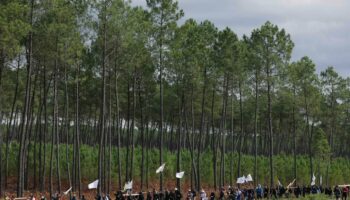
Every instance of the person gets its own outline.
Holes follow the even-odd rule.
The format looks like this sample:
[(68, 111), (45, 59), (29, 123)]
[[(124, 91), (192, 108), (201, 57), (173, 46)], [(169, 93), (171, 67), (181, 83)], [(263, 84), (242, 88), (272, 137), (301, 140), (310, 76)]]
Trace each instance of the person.
[(179, 188), (175, 188), (175, 200), (181, 200), (182, 196), (181, 192), (177, 189)]
[(32, 192), (30, 195), (30, 198), (28, 199), (32, 200), (36, 200), (34, 195), (33, 194)]
[(6, 192), (5, 195), (5, 200), (10, 200), (10, 198)]
[(170, 190), (169, 197), (170, 200), (175, 200), (176, 198), (176, 196), (174, 190)]
[(142, 191), (140, 191), (138, 195), (138, 200), (144, 200), (144, 196)]
[(191, 190), (193, 197), (193, 199), (196, 199), (197, 194), (196, 190), (192, 189), (192, 192)]
[(230, 186), (228, 193), (228, 199), (231, 200), (235, 200), (236, 196), (235, 198), (235, 192), (233, 188), (231, 187)]
[(203, 188), (200, 193), (200, 200), (207, 200), (207, 196)]
[(263, 197), (263, 189), (259, 183), (258, 186), (256, 189), (257, 200), (258, 199), (262, 199)]
[(71, 198), (71, 200), (77, 200), (76, 197), (75, 193), (74, 192)]
[(296, 198), (300, 198), (299, 197), (301, 194), (301, 190), (298, 184), (297, 186), (294, 190), (294, 194)]
[(342, 193), (342, 200), (347, 200), (347, 198), (349, 190), (347, 186), (345, 186), (344, 188), (343, 186)]
[(84, 195), (82, 195), (80, 200), (86, 200)]
[(189, 189), (187, 195), (187, 199), (190, 200), (194, 200), (193, 191), (192, 193), (191, 189)]
[(158, 192), (154, 189), (153, 190), (153, 200), (160, 200)]
[(269, 189), (266, 185), (263, 190), (264, 194), (264, 198), (268, 198), (269, 190)]
[(330, 198), (332, 195), (332, 189), (330, 187), (326, 187), (325, 190), (325, 195), (329, 196)]
[(52, 195), (51, 198), (53, 200), (58, 200), (58, 196), (57, 195), (59, 194), (56, 193)]
[(101, 195), (100, 194), (96, 194), (95, 199), (96, 200), (102, 200), (101, 197)]
[(311, 186), (311, 194), (317, 194), (318, 192), (318, 187), (316, 185), (312, 185), (314, 186)]
[(117, 200), (124, 200), (124, 197), (122, 191), (118, 190), (120, 191), (118, 191), (115, 193), (116, 199)]
[(213, 192), (211, 192), (210, 196), (210, 200), (215, 200), (215, 193)]
[(40, 196), (41, 196), (40, 200), (46, 200), (46, 199), (43, 193), (41, 193)]
[(339, 185), (335, 186), (334, 190), (334, 194), (336, 198), (336, 200), (339, 200), (341, 195), (341, 191), (339, 187), (337, 186)]
[(236, 200), (241, 200), (242, 192), (239, 188), (237, 188), (236, 195)]
[(224, 200), (225, 198), (224, 194), (225, 195), (223, 186), (220, 191), (219, 198), (219, 200)]
[(170, 194), (168, 190), (169, 189), (166, 189), (165, 194), (165, 200), (170, 200)]

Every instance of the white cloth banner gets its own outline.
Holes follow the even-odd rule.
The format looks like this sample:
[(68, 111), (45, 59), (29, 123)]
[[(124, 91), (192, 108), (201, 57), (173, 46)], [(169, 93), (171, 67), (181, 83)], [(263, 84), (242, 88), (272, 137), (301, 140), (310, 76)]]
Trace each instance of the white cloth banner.
[(70, 187), (67, 191), (63, 192), (65, 196), (66, 195), (72, 190), (72, 187)]
[(165, 163), (161, 165), (156, 171), (157, 174), (164, 171), (165, 165)]
[(96, 189), (98, 186), (99, 180), (98, 179), (88, 185), (88, 189)]
[(278, 182), (278, 186), (282, 187), (283, 186), (281, 182), (280, 181), (279, 179)]
[(290, 184), (289, 182), (289, 186), (288, 184), (287, 188), (288, 189), (293, 185), (296, 180), (295, 178)]
[(250, 175), (252, 174), (248, 174), (246, 178), (246, 182), (252, 182), (253, 180), (252, 176)]
[(131, 181), (126, 183), (124, 187), (124, 190), (131, 190), (133, 185), (133, 181), (131, 179)]
[(181, 179), (184, 175), (184, 171), (176, 173), (176, 178), (177, 178)]
[(242, 184), (246, 182), (246, 177), (245, 176), (237, 178), (237, 182), (235, 183)]
[(316, 179), (315, 175), (313, 174), (311, 185), (311, 186), (315, 185)]

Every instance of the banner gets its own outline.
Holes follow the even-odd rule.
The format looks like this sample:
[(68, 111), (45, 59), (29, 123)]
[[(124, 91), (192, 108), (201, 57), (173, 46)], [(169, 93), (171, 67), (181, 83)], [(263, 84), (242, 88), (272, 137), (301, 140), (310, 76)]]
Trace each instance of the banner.
[(311, 185), (311, 186), (315, 185), (316, 179), (315, 175), (313, 174)]
[(99, 181), (98, 179), (88, 185), (88, 189), (97, 189)]
[(246, 182), (246, 177), (244, 176), (237, 178), (237, 182), (235, 183), (242, 184)]
[(253, 180), (252, 176), (250, 175), (252, 174), (248, 174), (245, 181), (248, 182), (252, 182)]
[(165, 163), (161, 165), (156, 171), (157, 174), (164, 171), (165, 165)]
[(289, 186), (288, 184), (287, 188), (288, 189), (293, 185), (296, 180), (295, 178), (290, 184), (289, 182)]
[(176, 178), (177, 178), (181, 179), (184, 175), (184, 171), (176, 173)]
[(278, 186), (281, 187), (283, 186), (280, 181), (279, 179), (278, 181)]
[(131, 181), (126, 183), (124, 187), (124, 190), (132, 190), (133, 183), (132, 179)]

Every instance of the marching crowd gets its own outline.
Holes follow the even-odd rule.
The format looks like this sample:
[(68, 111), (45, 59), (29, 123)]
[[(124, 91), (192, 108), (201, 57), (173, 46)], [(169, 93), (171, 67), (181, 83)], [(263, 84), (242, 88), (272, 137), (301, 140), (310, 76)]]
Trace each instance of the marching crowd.
[[(185, 197), (176, 187), (172, 190), (166, 190), (163, 192), (159, 192), (154, 189), (146, 193), (142, 192), (132, 194), (131, 190), (123, 191), (119, 191), (115, 193), (115, 200), (180, 200), (184, 199), (189, 200), (249, 200), (264, 199), (270, 197), (273, 199), (286, 198), (295, 198), (304, 197), (311, 194), (323, 194), (328, 196), (337, 200), (347, 200), (349, 193), (349, 186), (335, 186), (334, 188), (328, 187), (324, 188), (321, 186), (299, 186), (286, 188), (281, 185), (271, 189), (271, 190), (267, 187), (263, 187), (259, 184), (255, 189), (249, 187), (245, 188), (233, 187), (229, 186), (226, 188), (222, 187), (218, 193), (212, 192), (206, 193), (203, 189), (199, 192), (189, 189)], [(94, 200), (113, 200), (109, 194), (97, 194)], [(61, 196), (58, 192), (51, 197), (51, 200), (60, 200)], [(69, 200), (78, 200), (78, 199), (75, 193), (69, 193)], [(36, 200), (35, 195), (31, 194), (28, 200)], [(47, 200), (45, 196), (41, 193), (40, 200)], [(79, 200), (87, 200), (83, 194)], [(15, 200), (7, 196), (4, 200)]]

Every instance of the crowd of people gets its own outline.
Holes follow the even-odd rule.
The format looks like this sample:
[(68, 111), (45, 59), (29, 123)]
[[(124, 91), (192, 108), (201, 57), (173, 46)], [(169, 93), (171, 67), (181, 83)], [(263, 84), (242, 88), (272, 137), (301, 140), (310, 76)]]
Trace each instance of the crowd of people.
[[(274, 199), (285, 198), (298, 198), (313, 194), (323, 194), (338, 200), (347, 200), (349, 193), (349, 186), (347, 185), (331, 187), (325, 187), (313, 185), (314, 186), (298, 186), (285, 188), (284, 186), (280, 185), (271, 189), (267, 187), (264, 187), (259, 184), (256, 188), (244, 186), (237, 186), (233, 187), (229, 186), (226, 188), (222, 187), (218, 192), (210, 192), (208, 193), (202, 189), (202, 190), (198, 192), (192, 189), (188, 190), (186, 195), (176, 188), (172, 190), (166, 190), (162, 192), (156, 190), (145, 192), (134, 193), (130, 190), (124, 191), (119, 191), (115, 193), (115, 197), (113, 198), (108, 194), (97, 194), (94, 200), (113, 200), (111, 199), (120, 200), (180, 200), (184, 199), (189, 200), (249, 200), (264, 199), (270, 197)], [(78, 200), (78, 199), (75, 193), (71, 193), (67, 195), (69, 200)], [(51, 200), (60, 200), (62, 196), (58, 193), (51, 196)], [(44, 194), (40, 194), (38, 200), (47, 200)], [(31, 194), (28, 200), (37, 200), (35, 195)], [(13, 200), (16, 198), (6, 196), (5, 200)], [(79, 200), (87, 200), (83, 194)]]

